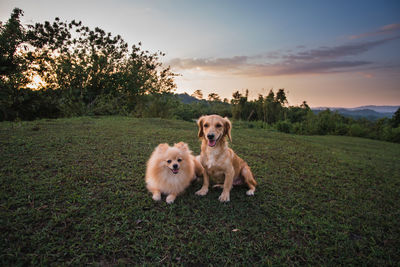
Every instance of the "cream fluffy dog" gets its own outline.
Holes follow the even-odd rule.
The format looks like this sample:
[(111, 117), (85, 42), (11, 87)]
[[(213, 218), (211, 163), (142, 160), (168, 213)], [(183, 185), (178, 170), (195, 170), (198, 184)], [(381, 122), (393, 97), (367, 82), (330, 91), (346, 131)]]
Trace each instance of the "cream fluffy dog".
[(187, 144), (182, 142), (180, 142), (171, 147), (166, 143), (158, 145), (153, 152), (147, 163), (147, 166), (145, 179), (148, 190), (153, 194), (152, 198), (157, 201), (161, 200), (161, 194), (168, 194), (166, 201), (168, 204), (173, 203), (177, 195), (183, 192), (196, 177), (203, 175), (204, 170), (201, 165), (192, 154)]
[(249, 167), (246, 162), (236, 155), (233, 150), (228, 147), (227, 136), (231, 142), (231, 123), (228, 118), (223, 118), (218, 115), (201, 116), (197, 122), (199, 128), (198, 137), (202, 139), (200, 161), (206, 172), (203, 178), (203, 185), (201, 189), (195, 193), (198, 195), (207, 195), (209, 184), (209, 175), (216, 178), (224, 178), (223, 190), (219, 198), (220, 202), (226, 202), (230, 201), (230, 191), (233, 185), (245, 183), (248, 185), (249, 189), (246, 193), (248, 195), (254, 195), (255, 187), (257, 184)]

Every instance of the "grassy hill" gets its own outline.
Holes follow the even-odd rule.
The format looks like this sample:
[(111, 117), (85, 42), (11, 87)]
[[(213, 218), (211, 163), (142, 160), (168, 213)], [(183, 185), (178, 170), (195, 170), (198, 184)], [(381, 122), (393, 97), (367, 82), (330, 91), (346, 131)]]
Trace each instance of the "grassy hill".
[(297, 264), (326, 265), (396, 265), (400, 260), (400, 144), (396, 144), (357, 138), (332, 136), (296, 136), (247, 127), (244, 123), (234, 123), (232, 148), (249, 163), (259, 184), (254, 197), (245, 196), (246, 187), (233, 188), (230, 202), (224, 205), (217, 200), (221, 189), (211, 189), (206, 197), (198, 197), (193, 193), (202, 186), (197, 181), (171, 206), (164, 202), (155, 203), (145, 188), (144, 180), (145, 164), (153, 148), (160, 142), (186, 141), (197, 155), (200, 147), (195, 124), (181, 121), (154, 119), (137, 119), (124, 117), (78, 118), (14, 123), (0, 122), (0, 200), (0, 263), (4, 266), (11, 265), (68, 264), (121, 265), (138, 263), (157, 264), (270, 265)]

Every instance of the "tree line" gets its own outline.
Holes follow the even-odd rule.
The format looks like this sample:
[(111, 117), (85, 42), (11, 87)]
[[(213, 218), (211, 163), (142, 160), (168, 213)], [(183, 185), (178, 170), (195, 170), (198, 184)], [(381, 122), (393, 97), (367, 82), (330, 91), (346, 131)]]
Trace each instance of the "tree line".
[[(314, 113), (305, 101), (299, 106), (290, 106), (284, 89), (280, 89), (275, 92), (271, 89), (268, 94), (264, 96), (260, 94), (255, 100), (249, 100), (247, 89), (244, 94), (237, 91), (233, 93), (231, 101), (221, 101), (219, 96), (215, 97), (219, 100), (211, 100), (209, 95), (208, 101), (203, 100), (186, 105), (185, 112), (187, 118), (195, 118), (199, 115), (207, 113), (215, 113), (225, 116), (229, 116), (236, 120), (246, 121), (249, 127), (254, 127), (274, 129), (282, 132), (306, 135), (339, 135), (361, 137), (394, 142), (400, 142), (400, 109), (397, 110), (392, 118), (384, 118), (374, 121), (363, 119), (353, 119), (332, 111), (328, 109), (318, 113)], [(203, 95), (197, 91), (192, 96), (197, 98)]]
[(285, 90), (280, 88), (276, 93), (272, 90), (264, 96), (260, 94), (256, 100), (249, 100), (248, 91), (244, 93), (234, 92), (231, 100), (221, 99), (217, 93), (208, 94), (208, 99), (203, 99), (202, 91), (198, 90), (192, 96), (199, 100), (184, 104), (173, 91), (177, 88), (173, 80), (177, 75), (159, 61), (165, 54), (161, 52), (153, 53), (143, 49), (141, 43), (130, 47), (119, 35), (115, 36), (97, 27), (92, 29), (75, 20), (68, 22), (56, 18), (51, 22), (37, 23), (30, 25), (24, 25), (20, 22), (24, 12), (16, 7), (7, 22), (0, 22), (0, 121), (31, 120), (39, 118), (52, 118), (87, 115), (129, 115), (139, 117), (156, 117), (192, 120), (204, 114), (218, 114), (249, 122), (249, 127), (273, 128), (286, 133), (307, 134), (328, 134), (358, 136), (390, 141), (400, 142), (399, 110), (392, 119), (382, 119), (374, 122), (366, 120), (354, 120), (328, 110), (315, 115), (305, 101), (299, 106), (289, 106)]

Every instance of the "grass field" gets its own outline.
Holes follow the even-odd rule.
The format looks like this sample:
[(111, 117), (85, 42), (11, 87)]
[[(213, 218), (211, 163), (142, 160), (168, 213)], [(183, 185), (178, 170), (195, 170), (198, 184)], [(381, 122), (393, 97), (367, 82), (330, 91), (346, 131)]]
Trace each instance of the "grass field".
[(80, 265), (87, 264), (100, 265), (163, 264), (190, 265), (296, 265), (300, 264), (321, 265), (396, 265), (400, 260), (400, 144), (396, 144), (357, 138), (329, 136), (295, 136), (249, 127), (244, 123), (235, 123), (232, 131), (233, 143), (231, 147), (250, 165), (259, 184), (254, 197), (245, 196), (246, 187), (235, 187), (231, 192), (231, 202), (223, 204), (217, 200), (221, 189), (211, 189), (207, 196), (199, 197), (193, 193), (201, 187), (201, 181), (196, 182), (171, 205), (161, 202), (154, 202), (144, 186), (145, 163), (157, 143), (185, 141), (197, 155), (200, 148), (195, 124), (181, 121), (154, 119), (137, 119), (125, 117), (84, 117), (77, 118), (14, 123), (0, 122), (0, 228), (0, 265)]

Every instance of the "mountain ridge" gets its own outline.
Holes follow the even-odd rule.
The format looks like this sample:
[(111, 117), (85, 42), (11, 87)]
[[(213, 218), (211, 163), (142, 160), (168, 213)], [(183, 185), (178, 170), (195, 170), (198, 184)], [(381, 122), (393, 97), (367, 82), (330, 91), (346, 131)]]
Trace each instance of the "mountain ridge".
[(379, 113), (395, 113), (400, 106), (400, 105), (365, 105), (363, 106), (355, 107), (351, 108), (337, 107), (313, 107), (310, 109), (315, 110), (324, 110), (329, 109), (333, 111), (340, 110), (347, 110), (351, 111), (364, 110), (372, 110)]
[(371, 120), (375, 120), (383, 118), (389, 118), (393, 117), (394, 113), (400, 108), (400, 106), (383, 106), (371, 105), (362, 106), (353, 108), (330, 107), (317, 107), (311, 108), (314, 113), (318, 113), (328, 109), (332, 111), (337, 112), (342, 115), (347, 117), (351, 117), (356, 119), (365, 118)]

